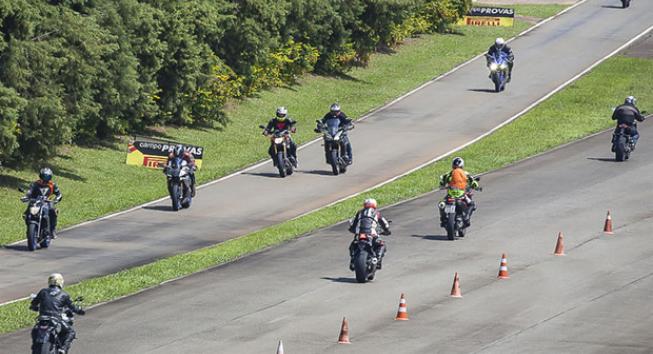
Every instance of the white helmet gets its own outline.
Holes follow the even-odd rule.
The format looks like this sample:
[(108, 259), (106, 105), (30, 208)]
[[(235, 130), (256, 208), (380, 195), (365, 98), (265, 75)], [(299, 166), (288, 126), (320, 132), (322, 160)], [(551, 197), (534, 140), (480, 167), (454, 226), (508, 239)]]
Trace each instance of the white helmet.
[(63, 288), (64, 284), (64, 279), (61, 273), (52, 273), (48, 278), (48, 285), (51, 286), (56, 286), (60, 288)]
[(330, 107), (330, 111), (335, 113), (340, 112), (341, 109), (339, 104), (337, 103), (333, 103)]
[(503, 38), (499, 37), (500, 38), (496, 38), (495, 43), (496, 46), (500, 48), (503, 48), (505, 46), (506, 42)]
[(634, 96), (628, 96), (625, 100), (625, 104), (629, 104), (634, 105), (636, 104), (637, 100)]
[(460, 157), (455, 157), (452, 162), (452, 168), (464, 168), (464, 160)]
[(281, 106), (276, 109), (276, 116), (280, 118), (285, 118), (288, 112), (286, 108), (286, 107)]
[(364, 204), (363, 203), (364, 208), (372, 208), (376, 209), (377, 207), (377, 202), (376, 200), (372, 198), (367, 198), (369, 199), (365, 199)]

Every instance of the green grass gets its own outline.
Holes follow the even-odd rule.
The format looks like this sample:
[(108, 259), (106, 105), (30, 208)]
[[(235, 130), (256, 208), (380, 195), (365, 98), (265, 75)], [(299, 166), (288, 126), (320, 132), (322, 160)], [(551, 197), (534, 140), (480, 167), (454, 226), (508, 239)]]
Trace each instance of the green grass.
[[(646, 110), (653, 110), (653, 82), (637, 78), (653, 76), (653, 60), (616, 57), (607, 61), (589, 74), (552, 97), (521, 118), (456, 154), (466, 159), (470, 172), (477, 173), (493, 170), (568, 142), (611, 127), (614, 123), (610, 120), (611, 110), (626, 95), (633, 94), (639, 97)], [(163, 259), (152, 263), (107, 276), (86, 280), (66, 288), (74, 295), (83, 294), (89, 304), (107, 301), (156, 285), (162, 282), (210, 268), (333, 224), (350, 217), (358, 208), (363, 198), (373, 195), (382, 206), (394, 203), (437, 189), (437, 176), (449, 170), (450, 159), (446, 159), (435, 163), (359, 197), (353, 198), (301, 217), (213, 246)], [(0, 333), (7, 333), (32, 324), (34, 315), (29, 311), (27, 301), (21, 301), (0, 307)], [(609, 153), (609, 141), (605, 141), (606, 153)]]
[[(323, 115), (332, 101), (339, 101), (348, 115), (357, 117), (397, 97), (486, 49), (497, 36), (512, 37), (531, 25), (518, 21), (514, 28), (460, 28), (461, 35), (429, 35), (407, 41), (393, 55), (381, 54), (373, 56), (369, 67), (351, 70), (346, 77), (305, 76), (295, 87), (262, 92), (259, 97), (239, 102), (227, 112), (230, 122), (224, 129), (187, 129), (160, 128), (156, 131), (170, 139), (204, 146), (206, 151), (202, 169), (197, 173), (198, 183), (207, 182), (266, 158), (267, 140), (262, 138), (257, 126), (271, 117), (276, 106), (285, 105), (299, 122), (296, 138), (298, 142), (305, 142), (316, 137), (312, 131), (315, 119)], [(55, 171), (55, 179), (64, 194), (60, 208), (59, 229), (131, 207), (167, 195), (164, 179), (160, 171), (125, 165), (127, 137), (117, 141), (103, 146), (83, 147), (69, 146), (61, 149), (60, 156), (47, 162)], [(18, 171), (6, 168), (0, 170), (0, 223), (3, 227), (0, 233), (0, 246), (24, 238), (24, 226), (21, 217), (24, 207), (19, 201), (20, 193), (16, 190), (17, 184), (27, 184), (36, 178), (36, 172), (29, 170)], [(519, 14), (544, 18), (559, 12), (564, 6), (516, 6)]]

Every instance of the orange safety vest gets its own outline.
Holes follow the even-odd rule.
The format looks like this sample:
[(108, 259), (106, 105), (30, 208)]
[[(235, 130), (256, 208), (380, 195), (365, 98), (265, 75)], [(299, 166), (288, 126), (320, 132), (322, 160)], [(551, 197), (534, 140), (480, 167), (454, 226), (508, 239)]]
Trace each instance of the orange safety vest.
[(451, 171), (451, 175), (449, 184), (447, 185), (451, 188), (459, 189), (464, 191), (467, 187), (468, 181), (468, 177), (464, 170), (461, 168), (456, 168)]

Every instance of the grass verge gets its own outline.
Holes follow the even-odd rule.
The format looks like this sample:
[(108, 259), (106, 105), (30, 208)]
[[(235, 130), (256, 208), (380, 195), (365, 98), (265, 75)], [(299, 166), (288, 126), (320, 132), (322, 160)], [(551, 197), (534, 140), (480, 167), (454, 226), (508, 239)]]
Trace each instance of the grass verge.
[[(615, 57), (605, 62), (593, 71), (540, 105), (519, 119), (456, 154), (466, 159), (471, 172), (478, 173), (493, 170), (574, 140), (605, 129), (613, 125), (610, 116), (612, 107), (619, 103), (619, 98), (632, 93), (638, 96), (647, 111), (653, 110), (653, 82), (636, 78), (653, 76), (653, 60), (621, 57)], [(216, 266), (295, 238), (317, 229), (331, 225), (350, 217), (359, 206), (364, 197), (372, 195), (384, 206), (429, 192), (437, 188), (437, 175), (444, 173), (449, 169), (449, 158), (430, 165), (393, 182), (358, 197), (347, 200), (298, 218), (216, 245), (195, 251), (170, 257), (145, 265), (110, 275), (84, 281), (66, 288), (72, 295), (83, 294), (90, 304), (108, 301), (157, 285), (164, 281), (187, 275)], [(27, 301), (20, 301), (0, 307), (0, 333), (7, 333), (32, 324), (34, 316), (28, 309)], [(606, 140), (606, 153), (609, 153), (609, 142)]]
[[(164, 138), (204, 146), (206, 150), (202, 170), (197, 173), (198, 183), (210, 181), (266, 158), (268, 140), (261, 138), (258, 124), (266, 122), (278, 105), (285, 105), (299, 122), (299, 131), (295, 137), (300, 144), (316, 137), (312, 130), (315, 119), (323, 115), (332, 101), (339, 101), (349, 116), (357, 117), (397, 97), (486, 49), (496, 36), (511, 37), (532, 25), (518, 20), (514, 28), (487, 28), (461, 27), (456, 35), (427, 35), (407, 41), (396, 53), (375, 55), (368, 67), (355, 69), (340, 77), (305, 76), (296, 86), (261, 93), (259, 97), (239, 102), (226, 112), (231, 122), (223, 129), (183, 129), (164, 128), (153, 130), (151, 134)], [(60, 156), (48, 162), (55, 172), (55, 178), (65, 196), (60, 206), (59, 228), (62, 228), (163, 197), (167, 194), (163, 176), (159, 171), (125, 165), (127, 137), (102, 145), (86, 147), (70, 146), (60, 149)], [(0, 245), (4, 245), (24, 238), (24, 226), (21, 216), (25, 206), (19, 201), (20, 194), (16, 189), (17, 185), (30, 183), (36, 176), (35, 171), (27, 170), (18, 171), (5, 168), (0, 171), (0, 223), (3, 227), (0, 233)], [(545, 18), (562, 10), (565, 6), (557, 5), (521, 6), (514, 6), (520, 15)]]

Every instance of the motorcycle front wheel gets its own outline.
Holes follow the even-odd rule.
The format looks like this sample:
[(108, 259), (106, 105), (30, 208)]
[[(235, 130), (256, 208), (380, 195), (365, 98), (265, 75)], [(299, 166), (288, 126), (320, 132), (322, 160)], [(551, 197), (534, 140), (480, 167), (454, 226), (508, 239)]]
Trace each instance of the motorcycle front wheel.
[(29, 225), (28, 223), (27, 235), (27, 239), (28, 249), (33, 252), (36, 248), (37, 242), (37, 230), (38, 228), (36, 224), (32, 223), (30, 223)]
[(286, 162), (285, 164), (286, 159), (284, 157), (283, 152), (278, 152), (277, 155), (277, 165), (280, 177), (283, 178), (287, 177), (286, 176)]
[(339, 174), (338, 157), (338, 152), (334, 149), (330, 151), (330, 162), (332, 169), (333, 174), (337, 176)]
[(172, 200), (172, 209), (177, 212), (180, 208), (180, 187), (178, 183), (174, 183), (171, 185), (170, 192), (170, 196)]

